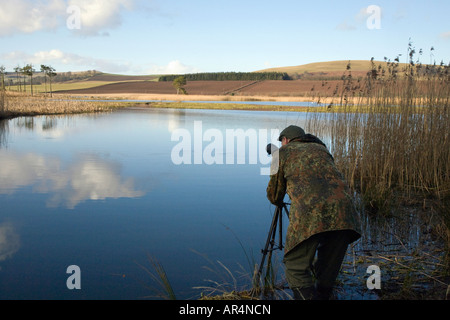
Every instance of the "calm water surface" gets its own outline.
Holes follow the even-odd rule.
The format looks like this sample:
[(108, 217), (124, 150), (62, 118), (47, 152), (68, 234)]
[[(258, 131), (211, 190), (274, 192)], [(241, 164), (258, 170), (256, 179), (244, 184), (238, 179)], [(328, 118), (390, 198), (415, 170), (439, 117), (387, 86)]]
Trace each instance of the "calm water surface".
[[(194, 287), (216, 287), (215, 282), (231, 290), (248, 289), (254, 264), (259, 263), (275, 208), (266, 200), (266, 188), (269, 177), (263, 173), (271, 163), (264, 149), (268, 142), (276, 142), (279, 132), (291, 123), (307, 127), (307, 113), (245, 111), (148, 109), (130, 108), (109, 113), (63, 116), (24, 117), (0, 122), (0, 299), (128, 299), (159, 298), (153, 289), (161, 289), (145, 269), (155, 273), (149, 258), (154, 258), (163, 266), (178, 299), (197, 299), (202, 291)], [(362, 238), (348, 252), (339, 281), (337, 299), (377, 299), (377, 293), (366, 289), (367, 266), (384, 262), (370, 259), (377, 251), (386, 254), (415, 250), (423, 240), (428, 243), (421, 222), (411, 213), (401, 215), (403, 228), (390, 221), (374, 224), (366, 217), (361, 216)], [(66, 270), (74, 264), (80, 268), (80, 289), (68, 289), (67, 282), (74, 275)], [(383, 270), (383, 284), (393, 283), (386, 275), (387, 270)], [(278, 262), (282, 257), (282, 251), (275, 251)], [(279, 274), (283, 275), (282, 264), (278, 263)], [(288, 226), (285, 217), (283, 231)]]
[[(196, 298), (200, 292), (192, 287), (212, 285), (206, 280), (223, 281), (205, 267), (219, 269), (218, 260), (239, 278), (239, 273), (250, 269), (248, 261), (259, 263), (274, 208), (266, 199), (267, 176), (261, 174), (264, 151), (258, 154), (257, 163), (251, 163), (248, 155), (233, 153), (234, 164), (226, 164), (174, 164), (172, 151), (182, 140), (172, 138), (173, 132), (192, 133), (192, 163), (194, 159), (195, 132), (200, 122), (202, 132), (222, 133), (225, 140), (227, 130), (266, 130), (273, 141), (278, 137), (270, 129), (281, 130), (289, 124), (305, 125), (304, 114), (267, 112), (127, 109), (110, 113), (54, 117), (44, 116), (12, 119), (0, 125), (0, 299), (138, 299), (155, 294), (148, 287), (157, 287), (142, 266), (152, 269), (148, 256), (155, 258), (164, 268), (178, 298)], [(81, 290), (69, 290), (65, 282), (72, 275), (66, 272), (70, 265), (79, 265)], [(212, 142), (197, 137), (202, 151)], [(213, 154), (218, 159), (228, 159), (224, 141), (223, 153)], [(261, 146), (269, 143), (261, 138)]]

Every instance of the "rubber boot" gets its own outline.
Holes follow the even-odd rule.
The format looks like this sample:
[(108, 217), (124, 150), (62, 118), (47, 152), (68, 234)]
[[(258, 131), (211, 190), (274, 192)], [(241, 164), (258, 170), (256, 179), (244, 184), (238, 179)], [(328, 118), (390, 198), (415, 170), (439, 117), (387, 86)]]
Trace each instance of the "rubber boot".
[(292, 289), (294, 296), (294, 300), (312, 300), (314, 299), (316, 295), (316, 291), (314, 287), (312, 286), (313, 287), (299, 288), (294, 288)]
[(333, 288), (331, 287), (325, 287), (317, 285), (316, 284), (315, 291), (315, 295), (314, 299), (317, 300), (330, 300), (330, 298), (332, 295)]

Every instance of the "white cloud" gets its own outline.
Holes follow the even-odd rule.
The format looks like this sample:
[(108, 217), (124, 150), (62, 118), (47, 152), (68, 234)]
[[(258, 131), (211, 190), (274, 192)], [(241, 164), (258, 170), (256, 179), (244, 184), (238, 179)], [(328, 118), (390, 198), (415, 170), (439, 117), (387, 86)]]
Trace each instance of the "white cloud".
[(64, 52), (58, 49), (54, 49), (47, 51), (39, 51), (32, 54), (25, 53), (21, 51), (15, 51), (0, 55), (0, 58), (10, 61), (15, 65), (18, 63), (26, 64), (31, 63), (36, 67), (42, 64), (51, 65), (58, 71), (62, 66), (65, 70), (64, 71), (70, 70), (72, 71), (89, 70), (93, 69), (104, 72), (119, 73), (128, 71), (130, 68), (130, 63), (125, 61), (115, 61), (104, 59), (100, 59), (86, 56), (82, 56), (77, 54)]
[(441, 38), (448, 40), (450, 40), (450, 31), (446, 31), (448, 32), (442, 32), (440, 35)]
[(345, 21), (337, 25), (335, 29), (342, 31), (353, 31), (357, 29), (362, 26), (367, 27), (367, 23), (368, 19), (375, 17), (374, 15), (379, 13), (379, 18), (383, 18), (382, 17), (383, 12), (381, 7), (373, 5), (361, 8), (353, 17), (350, 22)]
[(187, 66), (178, 60), (175, 60), (170, 62), (165, 66), (155, 66), (151, 67), (148, 71), (149, 74), (179, 74), (196, 73), (200, 72), (200, 70), (196, 68), (191, 66)]
[(348, 22), (344, 22), (342, 23), (341, 23), (337, 26), (336, 27), (337, 30), (344, 31), (351, 31), (356, 30), (356, 27), (347, 23)]
[(117, 60), (101, 59), (88, 56), (84, 56), (73, 53), (65, 52), (58, 49), (53, 49), (46, 51), (38, 51), (31, 54), (20, 51), (14, 51), (0, 55), (0, 59), (11, 62), (11, 68), (18, 65), (32, 64), (37, 70), (41, 64), (50, 65), (55, 68), (57, 72), (71, 71), (96, 70), (111, 73), (122, 73), (151, 74), (180, 74), (195, 73), (202, 72), (198, 68), (184, 64), (179, 60), (174, 60), (163, 66), (157, 65), (153, 65), (147, 68), (142, 68), (142, 65), (134, 65), (130, 62), (125, 60)]
[(0, 4), (0, 36), (10, 35), (16, 33), (31, 33), (36, 31), (54, 29), (60, 24), (61, 13), (65, 12), (66, 5), (63, 0), (55, 0), (39, 1), (39, 2), (28, 0), (16, 0), (12, 1), (2, 1)]
[(67, 21), (73, 13), (66, 10), (72, 6), (77, 7), (80, 14), (79, 19), (81, 23), (78, 29), (70, 30), (77, 34), (86, 35), (102, 35), (107, 34), (107, 30), (120, 26), (122, 22), (122, 14), (123, 10), (134, 10), (135, 0), (43, 0), (39, 1), (27, 0), (16, 0), (12, 1), (2, 1), (0, 4), (0, 36), (7, 36), (19, 33), (31, 33), (39, 31), (46, 31), (53, 30), (57, 28), (67, 28)]
[(368, 11), (368, 7), (363, 7), (365, 8), (361, 8), (358, 13), (354, 16), (354, 20), (360, 23), (364, 23), (367, 18), (369, 15)]
[(103, 30), (113, 28), (121, 25), (122, 21), (122, 17), (121, 12), (123, 9), (130, 10), (134, 7), (134, 0), (69, 0), (67, 5), (78, 7), (80, 10), (80, 29), (75, 31), (85, 35), (91, 35), (108, 34)]

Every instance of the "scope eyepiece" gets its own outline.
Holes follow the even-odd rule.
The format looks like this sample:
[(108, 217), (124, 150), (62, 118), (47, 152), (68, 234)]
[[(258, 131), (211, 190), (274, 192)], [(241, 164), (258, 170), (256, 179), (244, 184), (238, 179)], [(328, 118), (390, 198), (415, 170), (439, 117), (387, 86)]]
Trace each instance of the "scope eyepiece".
[(269, 155), (270, 155), (277, 150), (278, 150), (278, 147), (275, 145), (271, 143), (269, 143), (266, 147), (266, 151), (268, 154)]

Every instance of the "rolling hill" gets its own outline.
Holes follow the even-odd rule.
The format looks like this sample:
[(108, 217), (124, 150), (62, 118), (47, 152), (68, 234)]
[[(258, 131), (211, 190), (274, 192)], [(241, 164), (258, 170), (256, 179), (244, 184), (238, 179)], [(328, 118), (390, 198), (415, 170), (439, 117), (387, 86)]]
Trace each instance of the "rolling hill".
[[(282, 67), (278, 67), (255, 71), (258, 72), (287, 72), (293, 79), (310, 78), (316, 78), (320, 77), (324, 78), (339, 77), (345, 72), (350, 61), (351, 71), (354, 76), (365, 76), (371, 68), (371, 60), (337, 60), (339, 61), (318, 62), (295, 66)], [(383, 61), (373, 61), (376, 66), (382, 65), (380, 66), (386, 67), (387, 63)]]
[[(280, 72), (289, 74), (293, 80), (233, 81), (188, 81), (185, 87), (189, 95), (220, 95), (263, 96), (282, 97), (307, 96), (319, 92), (330, 95), (342, 84), (342, 75), (346, 72), (349, 61), (335, 61), (312, 63), (298, 66), (271, 68), (253, 72)], [(177, 94), (171, 81), (159, 82), (158, 75), (144, 75), (140, 76), (130, 75), (117, 75), (98, 72), (94, 75), (79, 81), (74, 80), (70, 81), (54, 83), (54, 93), (95, 95), (104, 94)], [(354, 78), (365, 77), (371, 69), (371, 60), (354, 60), (350, 61), (351, 71)], [(375, 66), (386, 66), (387, 62), (374, 61)], [(37, 91), (43, 92), (45, 87), (41, 84)]]

